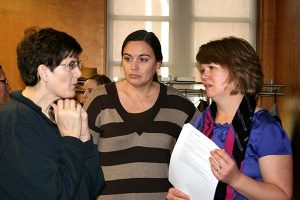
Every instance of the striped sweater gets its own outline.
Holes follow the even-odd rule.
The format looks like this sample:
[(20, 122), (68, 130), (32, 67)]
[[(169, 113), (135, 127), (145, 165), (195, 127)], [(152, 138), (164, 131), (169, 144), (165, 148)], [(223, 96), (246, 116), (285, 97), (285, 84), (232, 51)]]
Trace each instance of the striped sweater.
[(100, 161), (106, 181), (104, 190), (98, 199), (102, 200), (121, 200), (128, 199), (153, 200), (166, 199), (166, 193), (171, 186), (168, 180), (168, 166), (172, 149), (184, 123), (190, 122), (197, 115), (195, 106), (183, 95), (176, 89), (160, 84), (160, 92), (157, 100), (153, 107), (142, 113), (133, 114), (127, 112), (122, 106), (118, 97), (115, 83), (109, 83), (104, 86), (100, 86), (92, 92), (84, 107), (87, 111), (89, 118), (89, 125), (94, 141), (98, 146)]

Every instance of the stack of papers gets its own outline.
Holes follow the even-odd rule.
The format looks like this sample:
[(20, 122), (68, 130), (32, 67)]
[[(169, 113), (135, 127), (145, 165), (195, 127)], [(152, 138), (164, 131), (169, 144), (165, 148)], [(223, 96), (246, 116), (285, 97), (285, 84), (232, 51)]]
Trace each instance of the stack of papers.
[(171, 158), (169, 168), (169, 180), (173, 185), (176, 188), (182, 191), (190, 196), (191, 200), (198, 200), (202, 199), (207, 200), (213, 199), (218, 182), (217, 178), (213, 174), (211, 170), (209, 159), (210, 155), (210, 151), (214, 150), (219, 148), (215, 143), (190, 124), (185, 124), (182, 130), (174, 148)]

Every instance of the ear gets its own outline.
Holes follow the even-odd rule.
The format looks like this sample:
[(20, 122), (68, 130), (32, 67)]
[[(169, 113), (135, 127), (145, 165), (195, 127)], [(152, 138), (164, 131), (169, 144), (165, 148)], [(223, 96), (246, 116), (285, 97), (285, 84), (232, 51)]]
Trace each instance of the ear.
[(48, 67), (42, 64), (43, 65), (39, 65), (37, 69), (37, 76), (38, 76), (40, 80), (42, 80), (46, 82), (48, 81), (48, 78), (50, 70)]
[(162, 62), (160, 61), (156, 63), (156, 70), (159, 70), (161, 68), (162, 64)]

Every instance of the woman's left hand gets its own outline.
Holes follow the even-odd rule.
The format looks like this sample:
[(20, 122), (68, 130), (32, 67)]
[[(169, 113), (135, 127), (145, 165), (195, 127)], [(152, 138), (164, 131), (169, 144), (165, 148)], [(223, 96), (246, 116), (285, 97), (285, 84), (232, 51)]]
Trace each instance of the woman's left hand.
[(241, 174), (234, 159), (232, 159), (224, 150), (218, 149), (213, 150), (215, 151), (211, 151), (211, 157), (209, 158), (211, 165), (211, 169), (216, 178), (222, 182), (231, 185), (233, 181), (237, 180), (237, 179)]

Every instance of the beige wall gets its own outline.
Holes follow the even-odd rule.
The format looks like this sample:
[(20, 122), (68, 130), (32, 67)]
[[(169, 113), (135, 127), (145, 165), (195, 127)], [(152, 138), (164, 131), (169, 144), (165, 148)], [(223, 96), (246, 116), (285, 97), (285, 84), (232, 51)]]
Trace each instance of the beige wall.
[(3, 67), (10, 82), (10, 84), (13, 90), (23, 89), (24, 87), (17, 69), (16, 58), (16, 47), (18, 42), (22, 39), (24, 31), (27, 27), (33, 26), (46, 27), (52, 27), (59, 30), (64, 31), (76, 38), (83, 48), (83, 52), (81, 58), (84, 67), (98, 68), (98, 73), (104, 73), (105, 65), (106, 17), (106, 0), (8, 0), (10, 1), (0, 0), (0, 24), (1, 28), (0, 35), (0, 62)]

